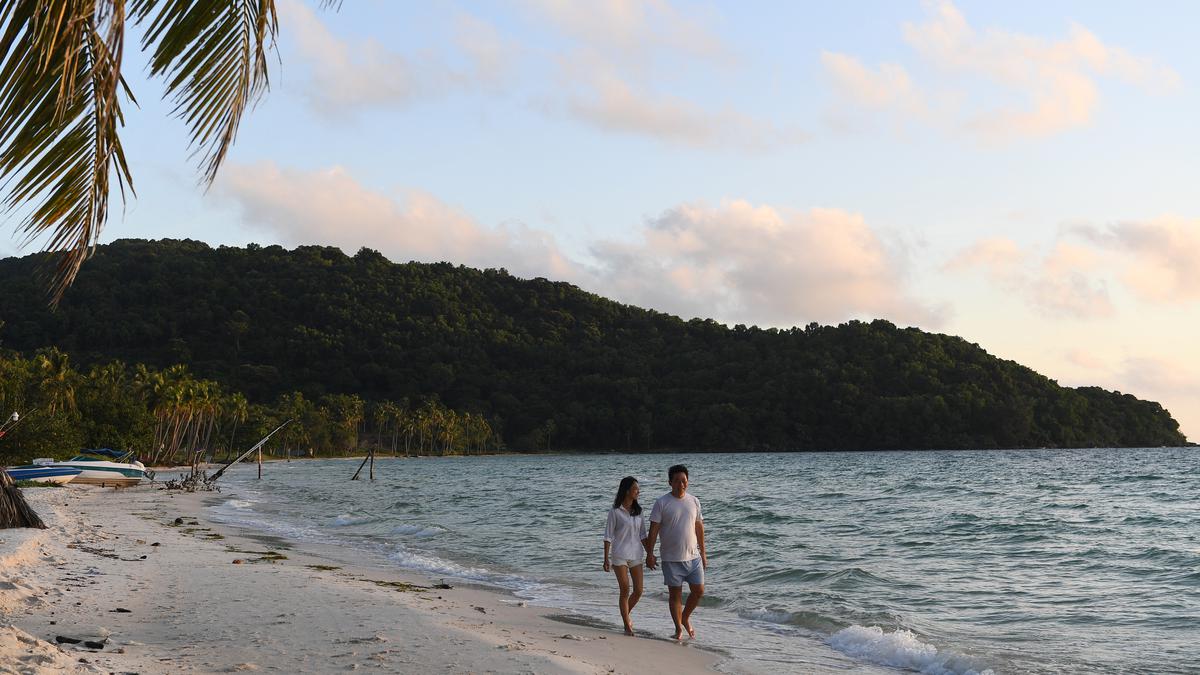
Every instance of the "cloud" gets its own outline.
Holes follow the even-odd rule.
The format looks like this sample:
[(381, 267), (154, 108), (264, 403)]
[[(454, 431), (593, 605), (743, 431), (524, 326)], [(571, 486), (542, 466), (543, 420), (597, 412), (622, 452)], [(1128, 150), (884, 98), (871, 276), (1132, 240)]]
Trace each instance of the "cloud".
[(644, 298), (684, 316), (715, 316), (730, 320), (785, 326), (813, 321), (833, 323), (851, 318), (882, 317), (906, 324), (939, 325), (944, 319), (940, 311), (913, 300), (904, 290), (904, 265), (859, 215), (836, 209), (815, 209), (805, 212), (787, 212), (734, 199), (714, 208), (691, 204), (675, 207), (648, 221), (641, 234), (642, 240), (631, 245), (604, 241), (592, 247), (604, 285), (623, 298)]
[(651, 137), (664, 142), (695, 147), (732, 147), (756, 151), (803, 142), (808, 137), (797, 129), (781, 129), (771, 122), (746, 115), (730, 107), (714, 112), (686, 99), (636, 90), (611, 69), (600, 67), (588, 69), (573, 69), (579, 74), (571, 79), (573, 92), (568, 95), (564, 108), (568, 115), (603, 130)]
[(950, 271), (961, 271), (982, 268), (997, 277), (1007, 277), (1018, 273), (1018, 269), (1025, 261), (1026, 255), (1013, 240), (1004, 238), (989, 238), (976, 243), (961, 252), (943, 266)]
[[(895, 64), (883, 64), (876, 73), (850, 56), (824, 53), (821, 60), (842, 98), (864, 106), (892, 110), (906, 118), (929, 121), (952, 120), (954, 126), (991, 141), (1044, 136), (1088, 125), (1100, 100), (1098, 79), (1112, 78), (1154, 93), (1167, 93), (1179, 87), (1178, 73), (1145, 57), (1136, 56), (1119, 47), (1107, 45), (1085, 27), (1072, 23), (1065, 38), (1053, 40), (993, 28), (977, 32), (951, 1), (926, 1), (927, 21), (903, 24), (904, 39), (927, 64), (946, 76), (986, 83), (991, 91), (972, 88), (970, 99), (964, 91), (952, 91), (935, 98), (914, 85), (905, 68)], [(1015, 98), (1019, 103), (994, 104), (996, 98)], [(942, 81), (942, 88), (962, 87), (961, 83)]]
[(873, 109), (896, 109), (915, 117), (924, 117), (929, 113), (925, 94), (917, 89), (905, 68), (899, 64), (884, 63), (875, 71), (863, 65), (857, 58), (845, 54), (823, 51), (821, 55), (821, 62), (835, 87), (844, 98)]
[(299, 0), (285, 0), (279, 8), (285, 30), (295, 36), (300, 49), (311, 69), (311, 81), (306, 84), (306, 95), (313, 109), (327, 115), (354, 108), (391, 103), (405, 103), (416, 97), (425, 86), (417, 81), (414, 65), (401, 55), (391, 52), (374, 40), (368, 40), (354, 48), (332, 34), (312, 11)]
[(1120, 256), (1121, 279), (1136, 295), (1145, 300), (1164, 304), (1189, 303), (1200, 299), (1200, 267), (1195, 262), (1200, 259), (1200, 219), (1188, 219), (1170, 215), (1143, 222), (1124, 222), (1104, 227), (1078, 227), (1072, 232), (1096, 246)]
[(468, 66), (463, 73), (456, 76), (458, 80), (466, 84), (473, 83), (484, 87), (501, 85), (508, 80), (522, 49), (503, 37), (493, 25), (473, 15), (461, 12), (455, 19), (455, 42), (460, 52), (466, 56)]
[(334, 245), (352, 253), (364, 246), (374, 248), (397, 260), (447, 261), (480, 267), (505, 267), (522, 276), (552, 276), (572, 281), (578, 277), (575, 265), (560, 251), (551, 234), (517, 224), (504, 224), (494, 227), (484, 227), (465, 213), (422, 191), (408, 191), (398, 198), (366, 188), (340, 167), (314, 172), (284, 169), (268, 161), (254, 165), (229, 165), (217, 183), (217, 194), (238, 204), (248, 222), (269, 228), (286, 243)]
[(602, 131), (647, 137), (669, 144), (759, 151), (802, 143), (809, 138), (796, 128), (742, 112), (732, 102), (721, 105), (704, 104), (686, 96), (664, 93), (676, 87), (682, 77), (699, 73), (712, 81), (718, 77), (714, 70), (732, 66), (735, 60), (721, 40), (702, 25), (665, 1), (616, 0), (611, 2), (568, 2), (556, 0), (533, 0), (525, 5), (567, 40), (567, 46), (554, 55), (561, 73), (557, 90), (547, 95), (545, 108)]
[[(303, 89), (313, 111), (332, 117), (374, 107), (399, 107), (464, 91), (504, 98), (516, 90), (546, 113), (575, 120), (600, 131), (651, 138), (669, 144), (757, 151), (804, 142), (808, 137), (796, 129), (742, 112), (733, 102), (715, 106), (665, 91), (704, 68), (707, 86), (712, 69), (732, 67), (737, 61), (722, 40), (690, 11), (682, 11), (665, 0), (612, 0), (608, 2), (570, 2), (555, 0), (529, 0), (522, 4), (542, 34), (522, 45), (506, 37), (494, 25), (470, 13), (458, 11), (452, 21), (453, 36), (436, 49), (403, 54), (370, 37), (353, 43), (334, 34), (302, 0), (281, 0), (284, 34), (294, 38), (309, 75)], [(548, 63), (558, 76), (545, 76)], [(669, 73), (666, 82), (657, 71)]]
[(456, 50), (443, 52), (430, 51), (406, 54), (395, 51), (374, 38), (366, 38), (354, 43), (336, 36), (302, 0), (284, 0), (279, 4), (285, 35), (294, 37), (303, 60), (308, 65), (310, 78), (304, 85), (305, 95), (314, 111), (327, 116), (336, 116), (367, 108), (408, 105), (416, 101), (443, 96), (455, 90), (486, 89), (503, 81), (514, 58), (515, 48), (503, 39), (493, 26), (469, 14), (458, 14), (454, 23)]
[(395, 196), (365, 187), (341, 167), (312, 172), (287, 169), (268, 163), (228, 166), (216, 185), (216, 195), (237, 205), (248, 223), (269, 229), (272, 236), (288, 244), (333, 244), (351, 253), (366, 245), (396, 260), (448, 261), (479, 267), (504, 267), (522, 277), (544, 276), (570, 282), (615, 299), (685, 316), (777, 326), (880, 317), (903, 323), (935, 327), (943, 322), (941, 310), (918, 303), (905, 291), (906, 256), (890, 248), (860, 215), (836, 209), (790, 212), (733, 199), (715, 207), (679, 205), (646, 222), (630, 241), (595, 241), (588, 260), (573, 260), (563, 252), (552, 233), (516, 223), (487, 226), (427, 193), (412, 190)]
[(943, 265), (943, 271), (957, 274), (982, 273), (993, 283), (1005, 291), (1019, 294), (1031, 308), (1040, 314), (1052, 318), (1094, 319), (1112, 316), (1114, 310), (1104, 279), (1100, 278), (1101, 261), (1092, 250), (1059, 241), (1048, 254), (1038, 255), (1022, 250), (1014, 241), (1004, 238), (984, 239), (961, 251)]
[(603, 52), (615, 55), (626, 55), (641, 59), (649, 52), (662, 49), (720, 61), (728, 61), (733, 58), (723, 40), (695, 18), (695, 11), (681, 11), (665, 0), (607, 0), (600, 2), (581, 2), (574, 0), (528, 0), (524, 4), (534, 15), (551, 24), (560, 32)]

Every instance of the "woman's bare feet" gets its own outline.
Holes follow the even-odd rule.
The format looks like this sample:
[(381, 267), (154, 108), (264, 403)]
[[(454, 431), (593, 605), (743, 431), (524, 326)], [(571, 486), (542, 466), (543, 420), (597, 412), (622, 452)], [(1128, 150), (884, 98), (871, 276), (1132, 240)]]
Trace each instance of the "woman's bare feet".
[(624, 628), (626, 636), (635, 636), (634, 629), (632, 624), (626, 624)]

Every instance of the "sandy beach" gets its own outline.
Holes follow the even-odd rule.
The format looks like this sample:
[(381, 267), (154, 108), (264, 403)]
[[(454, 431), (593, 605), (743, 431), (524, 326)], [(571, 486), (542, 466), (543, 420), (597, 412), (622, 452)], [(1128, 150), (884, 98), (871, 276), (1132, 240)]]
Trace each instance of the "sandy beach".
[(436, 588), (439, 580), (391, 569), (347, 566), (316, 545), (301, 550), (216, 525), (204, 519), (204, 493), (186, 494), (146, 485), (121, 490), (88, 486), (24, 490), (25, 496), (48, 524), (48, 530), (0, 530), (0, 673), (99, 672), (107, 673), (218, 672), (324, 673), (361, 670), (371, 672), (584, 673), (713, 672), (722, 655), (684, 643), (625, 636), (617, 629), (600, 629), (555, 618), (556, 610), (525, 605), (508, 594), (475, 587)]

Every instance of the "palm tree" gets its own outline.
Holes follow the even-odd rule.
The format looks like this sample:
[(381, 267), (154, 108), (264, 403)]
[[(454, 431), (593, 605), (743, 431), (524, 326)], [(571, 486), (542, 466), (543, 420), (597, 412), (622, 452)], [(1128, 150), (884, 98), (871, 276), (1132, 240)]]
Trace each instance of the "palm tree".
[(53, 415), (61, 411), (74, 411), (76, 407), (75, 393), (78, 376), (70, 367), (68, 355), (54, 346), (39, 351), (34, 361), (41, 377), (40, 386), (47, 405), (48, 412)]
[(121, 73), (127, 26), (141, 29), (141, 49), (150, 54), (150, 76), (163, 79), (166, 96), (175, 104), (174, 113), (186, 122), (205, 185), (212, 183), (235, 138), (243, 114), (268, 88), (268, 52), (273, 50), (278, 27), (275, 0), (0, 0), (0, 184), (4, 185), (3, 209), (17, 213), (27, 243), (48, 233), (45, 249), (60, 254), (48, 281), (51, 305), (56, 305), (93, 248), (106, 221), (112, 178), (122, 197), (135, 191), (119, 133), (124, 122), (122, 102), (137, 102)]
[(238, 424), (246, 422), (249, 413), (248, 402), (244, 395), (239, 392), (235, 392), (226, 399), (223, 407), (228, 415), (232, 424), (232, 428), (228, 450), (227, 457), (232, 457)]

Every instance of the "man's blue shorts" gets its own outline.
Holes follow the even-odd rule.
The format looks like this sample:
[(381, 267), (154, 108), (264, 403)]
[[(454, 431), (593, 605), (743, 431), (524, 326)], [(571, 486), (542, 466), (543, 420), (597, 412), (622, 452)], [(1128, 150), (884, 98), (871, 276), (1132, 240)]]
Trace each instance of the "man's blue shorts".
[(669, 587), (681, 587), (685, 582), (691, 585), (704, 585), (704, 569), (700, 557), (692, 560), (680, 562), (674, 561), (661, 561), (665, 584)]

